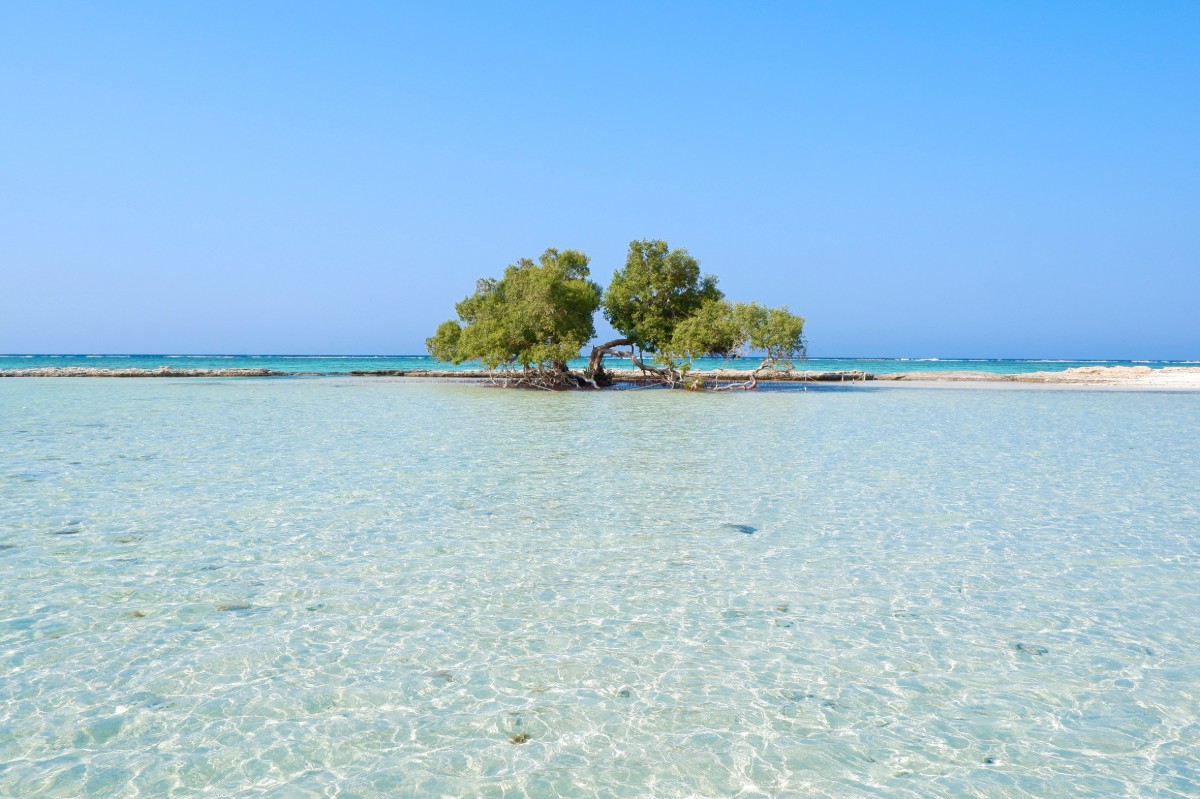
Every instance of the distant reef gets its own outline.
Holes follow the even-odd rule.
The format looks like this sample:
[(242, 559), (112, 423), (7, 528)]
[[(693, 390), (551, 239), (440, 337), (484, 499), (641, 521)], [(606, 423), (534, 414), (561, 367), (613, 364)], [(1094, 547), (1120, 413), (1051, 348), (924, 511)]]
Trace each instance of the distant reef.
[(50, 367), (0, 370), (0, 377), (112, 377), (135, 378), (162, 377), (253, 377), (286, 376), (296, 374), (266, 369), (244, 368), (208, 369), (180, 369), (164, 366), (156, 369), (132, 368), (119, 369), (88, 367)]

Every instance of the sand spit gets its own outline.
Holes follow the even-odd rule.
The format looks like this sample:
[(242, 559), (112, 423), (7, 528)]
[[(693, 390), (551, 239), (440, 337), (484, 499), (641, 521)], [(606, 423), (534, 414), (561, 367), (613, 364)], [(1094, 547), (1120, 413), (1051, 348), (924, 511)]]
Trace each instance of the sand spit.
[[(923, 371), (874, 374), (858, 370), (825, 372), (805, 371), (779, 372), (766, 371), (759, 374), (759, 382), (818, 383), (850, 383), (870, 381), (893, 382), (997, 382), (1070, 385), (1105, 385), (1137, 387), (1200, 389), (1200, 367), (1170, 367), (1154, 369), (1148, 366), (1096, 366), (1018, 374), (1006, 374), (971, 371)], [(243, 368), (211, 369), (178, 369), (164, 366), (156, 369), (112, 369), (88, 367), (54, 367), (0, 370), (0, 377), (205, 377), (338, 376)], [(377, 370), (348, 372), (350, 376), (401, 377), (452, 380), (494, 380), (494, 375), (482, 370)], [(713, 380), (733, 382), (750, 380), (751, 371), (722, 369), (691, 374)], [(610, 370), (619, 383), (650, 383), (654, 381), (636, 370)]]

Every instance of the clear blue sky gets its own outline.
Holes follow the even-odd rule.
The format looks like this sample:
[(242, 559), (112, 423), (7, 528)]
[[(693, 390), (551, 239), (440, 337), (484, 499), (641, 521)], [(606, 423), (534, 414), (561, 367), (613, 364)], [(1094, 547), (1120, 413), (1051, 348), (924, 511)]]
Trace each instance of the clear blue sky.
[(413, 353), (478, 278), (550, 246), (583, 248), (605, 284), (633, 238), (662, 238), (692, 251), (732, 298), (784, 304), (806, 316), (813, 355), (1134, 358), (1200, 358), (1200, 2), (897, 2), (552, 3), (46, 2), (0, 5), (0, 352)]

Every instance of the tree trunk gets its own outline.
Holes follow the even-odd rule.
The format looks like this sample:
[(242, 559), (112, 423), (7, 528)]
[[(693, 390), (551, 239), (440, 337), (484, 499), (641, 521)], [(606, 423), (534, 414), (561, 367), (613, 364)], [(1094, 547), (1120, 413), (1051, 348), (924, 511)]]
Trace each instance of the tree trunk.
[(612, 381), (603, 370), (603, 362), (604, 356), (611, 353), (615, 348), (623, 346), (632, 346), (634, 342), (627, 338), (621, 338), (593, 347), (585, 375), (595, 381), (596, 384), (604, 386), (611, 385)]

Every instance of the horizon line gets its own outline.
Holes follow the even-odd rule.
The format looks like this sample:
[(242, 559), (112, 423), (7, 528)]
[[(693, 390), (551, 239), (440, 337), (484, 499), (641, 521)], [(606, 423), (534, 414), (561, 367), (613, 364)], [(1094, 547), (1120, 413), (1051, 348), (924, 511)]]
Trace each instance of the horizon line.
[[(94, 353), (0, 353), (0, 358), (71, 357), (143, 357), (198, 358), (211, 357), (302, 358), (416, 358), (437, 360), (430, 354), (326, 353), (231, 353), (225, 352), (203, 353)], [(1169, 363), (1185, 363), (1200, 362), (1200, 358), (1081, 358), (1059, 357), (992, 357), (906, 356), (847, 356), (809, 355), (794, 360), (901, 361), (931, 362), (942, 361), (969, 361), (982, 362), (1005, 361), (1050, 362)], [(757, 356), (732, 356), (723, 360), (753, 360)], [(695, 360), (722, 360), (718, 355)], [(577, 358), (587, 358), (582, 353)]]

